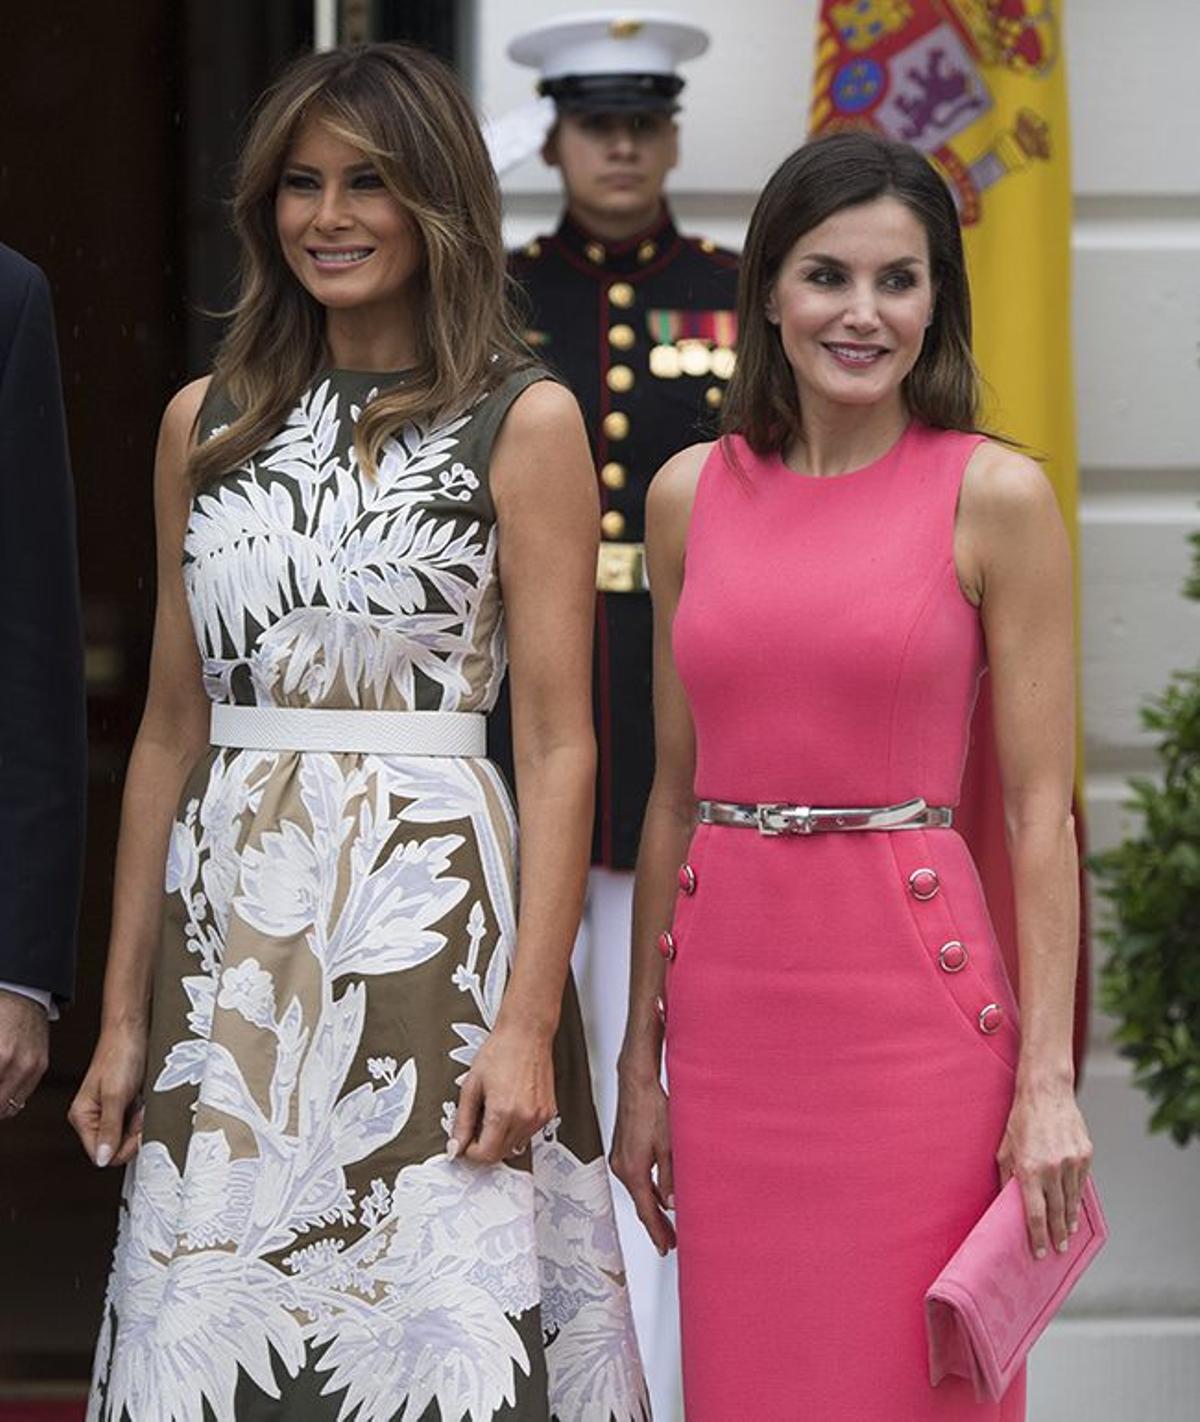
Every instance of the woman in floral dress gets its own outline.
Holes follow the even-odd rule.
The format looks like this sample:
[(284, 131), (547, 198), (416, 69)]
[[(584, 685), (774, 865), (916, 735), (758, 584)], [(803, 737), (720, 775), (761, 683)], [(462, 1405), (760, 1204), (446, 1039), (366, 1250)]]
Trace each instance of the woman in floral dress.
[[(164, 414), (155, 477), (160, 585), (148, 700), (128, 772), (100, 1041), (70, 1118), (98, 1167), (129, 1163), (88, 1418), (148, 1422), (355, 1418), (357, 1422), (638, 1422), (648, 1416), (568, 962), (586, 875), (593, 767), (588, 681), (597, 509), (586, 436), (572, 398), (524, 357), (507, 324), (497, 189), (469, 106), (450, 72), (423, 52), (386, 44), (311, 56), (294, 65), (261, 104), (243, 156), (234, 213), (243, 253), (241, 296), (212, 376), (180, 391)], [(482, 724), (508, 663), (511, 645), (523, 870), (518, 903), (514, 814), (500, 777), (480, 751)]]

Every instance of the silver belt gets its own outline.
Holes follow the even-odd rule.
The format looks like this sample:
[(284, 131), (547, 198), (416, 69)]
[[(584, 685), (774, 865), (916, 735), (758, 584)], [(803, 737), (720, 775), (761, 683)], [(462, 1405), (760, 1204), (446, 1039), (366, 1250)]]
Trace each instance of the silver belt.
[(373, 754), (482, 757), (486, 755), (486, 719), (483, 714), (460, 712), (362, 710), (322, 708), (259, 707), (214, 703), (211, 712), (210, 741), (212, 745), (266, 751), (304, 751)]
[(820, 832), (933, 828), (949, 828), (953, 821), (953, 810), (948, 807), (930, 807), (919, 797), (901, 804), (881, 807), (821, 808), (783, 803), (737, 803), (702, 799), (698, 804), (700, 823), (752, 828), (764, 835), (773, 836), (790, 834), (803, 835)]

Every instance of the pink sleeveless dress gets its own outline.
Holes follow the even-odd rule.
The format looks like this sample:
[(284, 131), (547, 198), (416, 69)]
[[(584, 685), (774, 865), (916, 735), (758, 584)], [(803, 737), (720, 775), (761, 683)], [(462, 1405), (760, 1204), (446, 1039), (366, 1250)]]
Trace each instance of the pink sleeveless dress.
[[(978, 1403), (965, 1381), (929, 1386), (922, 1294), (998, 1190), (995, 1158), (1011, 1101), (1019, 1041), (1016, 1008), (969, 851), (952, 828), (767, 837), (749, 829), (702, 824), (693, 838), (672, 925), (678, 951), (667, 972), (667, 1027), (687, 1422), (1017, 1422), (1025, 1416), (1023, 1376), (999, 1405)], [(920, 795), (933, 807), (956, 804), (973, 704), (985, 661), (979, 614), (960, 593), (951, 548), (961, 473), (980, 439), (912, 424), (887, 455), (839, 478), (808, 478), (732, 439), (739, 469), (718, 442), (701, 473), (688, 536), (684, 584), (672, 638), (695, 724), (697, 798), (833, 806), (894, 805)]]

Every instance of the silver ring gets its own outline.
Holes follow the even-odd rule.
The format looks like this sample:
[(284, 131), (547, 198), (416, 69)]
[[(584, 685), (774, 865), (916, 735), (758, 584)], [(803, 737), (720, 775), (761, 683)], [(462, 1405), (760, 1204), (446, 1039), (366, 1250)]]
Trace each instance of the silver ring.
[(10, 1097), (7, 1104), (10, 1111), (14, 1114), (18, 1113), (24, 1109), (26, 1102)]
[(529, 1140), (516, 1143), (509, 1149), (509, 1156), (514, 1157), (523, 1154), (529, 1145)]

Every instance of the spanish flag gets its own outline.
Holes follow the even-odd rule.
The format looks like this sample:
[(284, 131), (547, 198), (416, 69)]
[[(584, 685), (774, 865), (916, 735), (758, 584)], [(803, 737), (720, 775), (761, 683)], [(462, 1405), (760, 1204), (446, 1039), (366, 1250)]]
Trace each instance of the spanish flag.
[[(972, 287), (976, 357), (985, 382), (984, 426), (1011, 436), (1044, 461), (1077, 553), (1077, 478), (1070, 331), (1070, 253), (1071, 207), (1067, 93), (1062, 41), (1062, 5), (1035, 0), (822, 0), (818, 24), (811, 131), (862, 125), (922, 149), (945, 177), (959, 206)], [(959, 822), (972, 847), (1014, 982), (1017, 968), (1014, 914), (987, 682), (973, 729)], [(1082, 923), (1076, 1010), (1076, 1062), (1081, 1060), (1087, 1025), (1086, 929)], [(1082, 736), (1077, 732), (1076, 817), (1082, 850)]]

